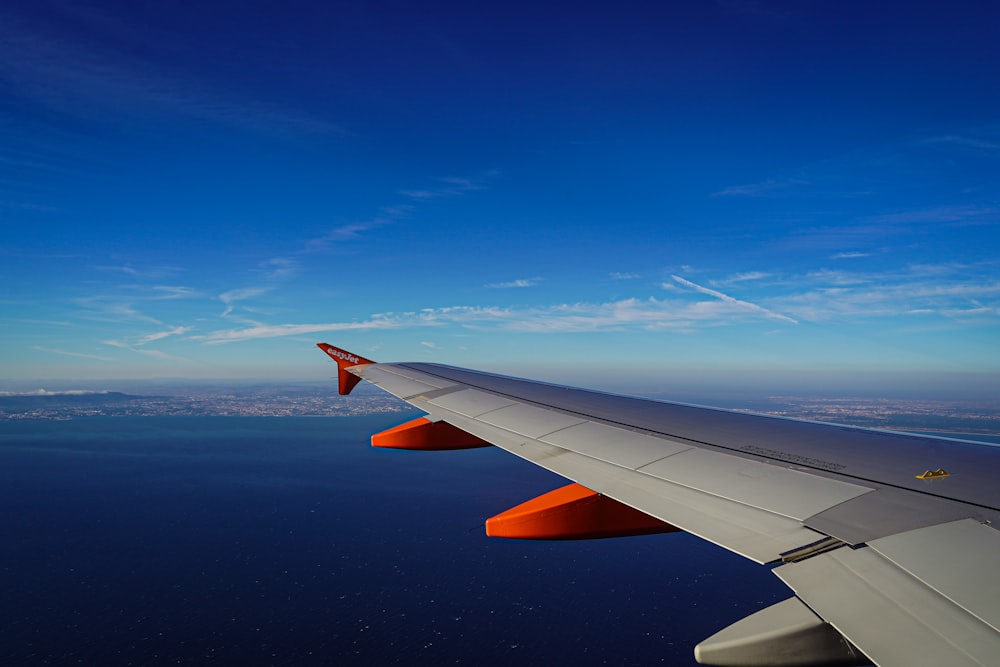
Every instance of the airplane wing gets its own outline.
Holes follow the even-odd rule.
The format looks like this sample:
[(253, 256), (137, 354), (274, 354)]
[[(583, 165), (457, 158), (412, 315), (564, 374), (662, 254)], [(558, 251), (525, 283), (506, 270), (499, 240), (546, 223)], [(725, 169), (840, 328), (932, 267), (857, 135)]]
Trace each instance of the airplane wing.
[(574, 483), (487, 521), (487, 533), (503, 536), (575, 539), (682, 529), (761, 564), (770, 564), (795, 595), (739, 621), (700, 643), (694, 650), (699, 663), (717, 665), (784, 665), (975, 666), (1000, 665), (1000, 533), (994, 526), (1000, 517), (1000, 448), (975, 443), (803, 421), (608, 394), (429, 363), (376, 363), (321, 342), (318, 346), (337, 362), (342, 395), (363, 378), (425, 412), (426, 416), (372, 437), (373, 445), (417, 449), (450, 449), (494, 445), (569, 479)]

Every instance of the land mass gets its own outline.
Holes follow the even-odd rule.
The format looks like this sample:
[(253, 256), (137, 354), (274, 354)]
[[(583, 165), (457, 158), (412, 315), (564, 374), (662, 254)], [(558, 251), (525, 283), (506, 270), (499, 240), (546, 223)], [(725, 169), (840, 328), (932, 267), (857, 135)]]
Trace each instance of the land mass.
[[(338, 395), (329, 383), (223, 385), (203, 383), (194, 385), (173, 384), (151, 385), (148, 394), (106, 390), (61, 390), (0, 394), (0, 420), (61, 420), (102, 416), (350, 416), (412, 411), (412, 406), (378, 389), (362, 384), (348, 397)], [(729, 408), (803, 419), (841, 423), (876, 428), (987, 435), (1000, 435), (1000, 404), (904, 398), (858, 398), (775, 395), (743, 402), (730, 400)]]
[(262, 385), (233, 386), (211, 385), (168, 385), (157, 387), (155, 395), (136, 395), (113, 391), (71, 391), (0, 395), (0, 420), (19, 420), (28, 419), (59, 420), (100, 416), (347, 416), (409, 411), (413, 409), (401, 400), (374, 388), (359, 388), (348, 398), (339, 395), (327, 385)]

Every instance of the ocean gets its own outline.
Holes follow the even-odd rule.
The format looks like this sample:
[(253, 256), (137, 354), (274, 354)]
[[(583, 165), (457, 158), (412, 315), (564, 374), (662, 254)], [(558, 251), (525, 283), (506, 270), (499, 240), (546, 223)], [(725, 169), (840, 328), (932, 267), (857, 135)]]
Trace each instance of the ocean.
[(590, 665), (694, 665), (692, 646), (733, 621), (792, 595), (767, 569), (684, 533), (605, 540), (562, 542), (512, 541), (486, 538), (481, 524), (490, 516), (567, 482), (496, 448), (451, 452), (398, 452), (370, 448), (368, 435), (410, 418), (398, 414), (360, 417), (120, 417), (0, 422), (0, 665), (146, 665), (169, 664), (320, 665), (545, 665), (557, 662)]

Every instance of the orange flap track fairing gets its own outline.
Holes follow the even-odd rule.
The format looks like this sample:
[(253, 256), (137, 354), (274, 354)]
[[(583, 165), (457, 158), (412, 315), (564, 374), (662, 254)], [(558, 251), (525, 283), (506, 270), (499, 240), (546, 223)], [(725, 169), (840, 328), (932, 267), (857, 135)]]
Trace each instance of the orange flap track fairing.
[(491, 446), (491, 443), (446, 422), (440, 421), (433, 422), (423, 417), (421, 417), (371, 436), (372, 447), (433, 451), (468, 449)]
[(563, 540), (592, 539), (674, 532), (681, 530), (676, 527), (576, 483), (572, 483), (526, 502), (487, 520), (486, 531), (488, 536), (520, 539)]

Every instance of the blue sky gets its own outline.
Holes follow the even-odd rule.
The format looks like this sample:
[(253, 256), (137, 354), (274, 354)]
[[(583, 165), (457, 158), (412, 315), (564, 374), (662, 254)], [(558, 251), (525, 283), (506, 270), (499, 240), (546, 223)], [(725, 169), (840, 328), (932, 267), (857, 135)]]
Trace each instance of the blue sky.
[(331, 369), (313, 343), (322, 339), (382, 361), (427, 360), (593, 384), (612, 374), (646, 378), (715, 378), (722, 383), (771, 374), (861, 384), (876, 376), (929, 384), (975, 382), (996, 390), (1000, 371), (1000, 42), (995, 35), (1000, 13), (991, 3), (731, 2), (653, 3), (387, 2), (7, 3), (0, 9), (0, 282), (0, 369), (7, 380), (173, 377), (328, 378)]

